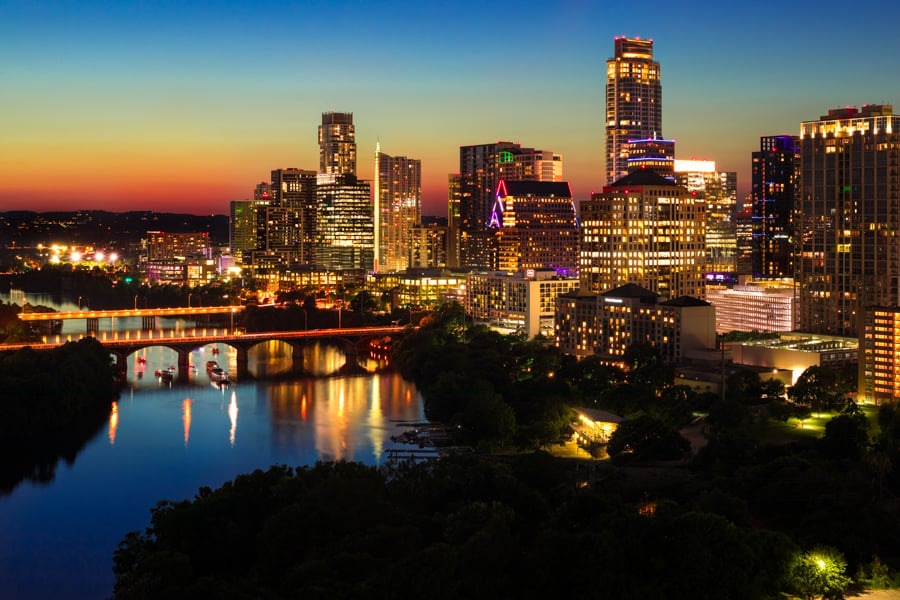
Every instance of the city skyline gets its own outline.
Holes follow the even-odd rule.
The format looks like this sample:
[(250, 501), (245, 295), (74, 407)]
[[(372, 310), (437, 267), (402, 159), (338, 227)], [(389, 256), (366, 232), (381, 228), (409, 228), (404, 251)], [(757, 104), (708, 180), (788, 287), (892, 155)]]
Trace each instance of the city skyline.
[[(594, 6), (590, 3), (462, 5), (452, 13), (432, 6), (286, 3), (203, 5), (1, 3), (0, 48), (8, 59), (0, 68), (5, 84), (0, 94), (0, 108), (7, 117), (0, 147), (0, 210), (143, 210), (227, 214), (230, 201), (252, 198), (254, 186), (278, 168), (316, 169), (319, 163), (317, 133), (321, 112), (353, 112), (361, 175), (371, 173), (376, 142), (389, 154), (415, 156), (422, 161), (423, 214), (446, 214), (447, 175), (458, 170), (459, 147), (502, 140), (561, 153), (576, 202), (584, 201), (604, 186), (604, 129), (605, 69), (616, 36), (651, 38), (661, 69), (665, 136), (677, 140), (676, 157), (715, 160), (722, 171), (737, 171), (739, 201), (749, 193), (751, 156), (762, 136), (798, 133), (802, 121), (814, 120), (832, 108), (875, 103), (900, 104), (900, 81), (887, 77), (900, 44), (889, 28), (900, 9), (887, 6), (863, 27), (835, 25), (835, 15), (848, 12), (842, 4), (819, 3), (723, 8), (707, 2), (644, 5), (640, 15), (625, 6)], [(328, 26), (342, 26), (353, 33), (334, 43)]]

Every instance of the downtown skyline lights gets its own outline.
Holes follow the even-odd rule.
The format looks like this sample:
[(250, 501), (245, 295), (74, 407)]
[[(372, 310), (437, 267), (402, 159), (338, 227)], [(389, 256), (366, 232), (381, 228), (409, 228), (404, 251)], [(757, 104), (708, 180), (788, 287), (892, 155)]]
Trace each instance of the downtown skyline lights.
[[(372, 173), (375, 142), (423, 161), (423, 214), (444, 214), (448, 173), (455, 172), (459, 145), (506, 140), (552, 149), (566, 157), (566, 175), (577, 203), (602, 188), (604, 74), (610, 40), (623, 35), (654, 39), (654, 56), (663, 66), (665, 136), (677, 139), (679, 157), (714, 159), (721, 170), (738, 172), (738, 198), (745, 198), (750, 185), (748, 150), (758, 148), (760, 135), (797, 134), (797, 124), (823, 108), (900, 98), (900, 82), (884, 77), (900, 47), (889, 26), (899, 9), (885, 6), (866, 27), (837, 30), (835, 43), (825, 43), (820, 33), (831, 28), (834, 2), (799, 2), (765, 11), (756, 6), (644, 3), (639, 22), (625, 5), (541, 5), (539, 20), (529, 4), (461, 4), (449, 12), (436, 6), (281, 3), (223, 4), (212, 14), (204, 5), (108, 5), (86, 1), (76, 7), (42, 2), (6, 5), (0, 29), (0, 47), (6, 57), (0, 106), (10, 118), (0, 144), (0, 209), (107, 209), (225, 213), (228, 200), (248, 197), (247, 185), (276, 167), (316, 168), (317, 149), (306, 145), (308, 126), (301, 117), (332, 108), (353, 111), (358, 122), (359, 174)], [(352, 34), (336, 47), (327, 40), (336, 15)], [(271, 34), (291, 22), (291, 34), (273, 43)], [(434, 36), (436, 28), (453, 30), (454, 36)], [(544, 50), (523, 52), (536, 44)]]

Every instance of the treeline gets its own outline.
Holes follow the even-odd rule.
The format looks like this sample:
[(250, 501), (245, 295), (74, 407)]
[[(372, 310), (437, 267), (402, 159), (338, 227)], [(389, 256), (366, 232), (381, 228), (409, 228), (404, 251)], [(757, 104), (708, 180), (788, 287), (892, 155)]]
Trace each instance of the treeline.
[(44, 293), (78, 302), (82, 308), (97, 310), (120, 310), (136, 308), (167, 308), (193, 306), (219, 306), (237, 303), (236, 288), (219, 282), (200, 286), (176, 285), (147, 285), (140, 282), (140, 277), (135, 273), (118, 272), (113, 275), (99, 268), (74, 267), (66, 264), (47, 264), (38, 269), (6, 276), (3, 281), (10, 287), (34, 293)]
[(414, 382), (423, 395), (426, 415), (429, 420), (459, 425), (460, 440), (487, 449), (523, 447), (537, 448), (546, 443), (558, 441), (568, 428), (574, 416), (567, 405), (569, 393), (565, 377), (560, 373), (561, 357), (557, 349), (540, 341), (528, 341), (518, 335), (502, 335), (482, 325), (467, 325), (465, 315), (457, 305), (445, 307), (422, 320), (419, 330), (403, 339), (394, 353), (393, 362), (404, 377)]
[(73, 460), (80, 448), (98, 431), (109, 415), (112, 402), (118, 394), (115, 370), (108, 351), (93, 338), (87, 338), (50, 350), (36, 351), (30, 348), (0, 353), (0, 450), (4, 457), (0, 471), (0, 491), (8, 492), (24, 478), (45, 481), (53, 478), (55, 466), (59, 459)]
[(734, 524), (723, 517), (666, 502), (653, 505), (640, 502), (620, 479), (610, 476), (603, 485), (578, 488), (572, 467), (543, 454), (527, 454), (500, 463), (460, 457), (399, 472), (376, 469), (353, 463), (325, 463), (295, 470), (280, 466), (242, 476), (214, 491), (204, 487), (192, 501), (159, 503), (145, 533), (129, 532), (114, 555), (115, 597), (121, 600), (169, 597), (264, 598), (434, 598), (531, 598), (565, 596), (593, 598), (656, 598), (741, 599), (774, 598), (784, 588), (789, 562), (800, 551), (785, 535)]

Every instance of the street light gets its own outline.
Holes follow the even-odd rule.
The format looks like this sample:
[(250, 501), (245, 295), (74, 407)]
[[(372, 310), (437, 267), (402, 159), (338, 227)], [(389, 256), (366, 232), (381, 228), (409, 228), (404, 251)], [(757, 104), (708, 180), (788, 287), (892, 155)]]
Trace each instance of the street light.
[(82, 296), (79, 296), (78, 299), (78, 307), (79, 313), (81, 310), (81, 304)]
[(304, 307), (303, 309), (304, 315), (304, 330), (308, 330), (308, 320), (307, 311)]
[(191, 301), (192, 293), (189, 293), (188, 296), (188, 308), (192, 307), (191, 306)]
[(137, 310), (138, 306), (137, 308), (138, 295), (136, 293), (134, 296), (134, 310)]

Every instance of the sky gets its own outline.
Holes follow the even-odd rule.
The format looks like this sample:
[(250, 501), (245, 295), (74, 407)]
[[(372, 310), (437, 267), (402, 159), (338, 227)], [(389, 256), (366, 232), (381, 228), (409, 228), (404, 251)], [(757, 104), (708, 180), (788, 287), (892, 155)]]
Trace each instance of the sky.
[(579, 202), (603, 187), (605, 61), (612, 56), (615, 36), (650, 38), (662, 70), (663, 136), (676, 139), (676, 157), (716, 160), (719, 170), (738, 171), (739, 198), (749, 193), (751, 152), (759, 148), (759, 136), (799, 132), (800, 121), (816, 119), (832, 108), (883, 103), (900, 105), (898, 4), (857, 5), (827, 1), (677, 2), (532, 1), (506, 2), (382, 2), (376, 1), (238, 2), (154, 1), (130, 2), (0, 1), (0, 210), (143, 210), (227, 215), (230, 201), (251, 198), (254, 186), (277, 168), (318, 169), (317, 129), (323, 111), (353, 112), (358, 148), (358, 176), (371, 180), (376, 140), (384, 153), (421, 159), (423, 175), (423, 215), (446, 215), (447, 174), (458, 171), (458, 146), (506, 140), (563, 154), (565, 177)]

